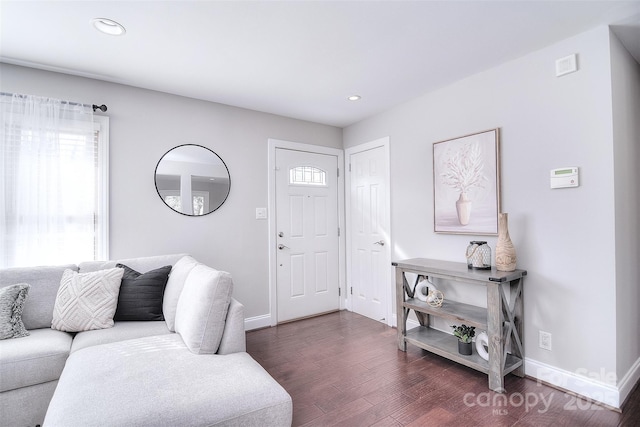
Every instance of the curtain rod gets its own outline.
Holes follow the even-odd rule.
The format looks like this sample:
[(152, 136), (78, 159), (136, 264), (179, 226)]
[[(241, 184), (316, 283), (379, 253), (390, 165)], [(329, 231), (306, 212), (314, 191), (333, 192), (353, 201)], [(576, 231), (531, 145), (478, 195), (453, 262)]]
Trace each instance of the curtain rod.
[[(104, 104), (100, 105), (93, 104), (92, 106), (94, 113), (96, 110), (100, 110), (102, 112), (106, 112), (108, 107)], [(15, 95), (14, 93), (0, 92), (0, 95), (12, 96)], [(65, 101), (72, 105), (86, 105), (84, 104), (69, 101)], [(22, 94), (17, 94), (20, 95)]]

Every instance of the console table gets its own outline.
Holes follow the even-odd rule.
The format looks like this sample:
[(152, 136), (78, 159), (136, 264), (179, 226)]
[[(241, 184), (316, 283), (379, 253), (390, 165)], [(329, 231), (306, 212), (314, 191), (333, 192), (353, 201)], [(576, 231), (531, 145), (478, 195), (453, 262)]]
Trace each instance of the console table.
[[(460, 263), (420, 258), (415, 258), (392, 263), (396, 272), (397, 324), (399, 350), (405, 351), (408, 343), (487, 374), (489, 389), (498, 392), (504, 392), (504, 376), (511, 372), (519, 376), (524, 376), (523, 319), (523, 283), (526, 270), (517, 270), (509, 272), (469, 269), (466, 263)], [(406, 273), (417, 274), (416, 285), (421, 278), (436, 278), (449, 280), (454, 287), (456, 283), (467, 283), (485, 286), (487, 295), (487, 309), (450, 300), (445, 297), (442, 307), (434, 307), (414, 297), (415, 284), (413, 288), (407, 280)], [(437, 316), (453, 323), (460, 323), (487, 331), (489, 360), (485, 361), (475, 352), (470, 356), (460, 355), (457, 350), (457, 338), (450, 334), (430, 328), (430, 316)], [(414, 311), (421, 326), (408, 331), (406, 325), (410, 309)], [(509, 287), (510, 291), (508, 298), (502, 286)]]

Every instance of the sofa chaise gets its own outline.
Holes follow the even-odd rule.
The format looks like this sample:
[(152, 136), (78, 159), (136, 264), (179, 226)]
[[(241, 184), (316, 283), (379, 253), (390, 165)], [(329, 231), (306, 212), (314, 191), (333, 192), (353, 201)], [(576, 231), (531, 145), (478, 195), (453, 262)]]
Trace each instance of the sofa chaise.
[[(17, 284), (28, 284), (20, 318), (28, 336), (0, 340), (0, 426), (6, 426), (182, 426), (236, 425), (241, 426), (279, 426), (292, 425), (292, 404), (290, 396), (262, 367), (246, 353), (243, 306), (231, 297), (232, 283), (230, 275), (213, 269), (184, 254), (101, 262), (95, 261), (72, 265), (0, 269), (0, 289), (14, 289)], [(105, 306), (102, 285), (96, 286), (100, 291), (88, 294), (88, 300), (78, 300), (74, 286), (99, 283), (103, 280), (120, 283), (115, 319), (105, 325), (80, 324), (80, 331), (75, 331), (73, 323), (87, 321), (74, 311), (86, 309), (81, 303), (96, 304), (90, 309), (97, 318)], [(157, 284), (152, 275), (170, 271), (158, 303)], [(120, 320), (139, 312), (151, 320)], [(147, 291), (155, 286), (155, 302)]]

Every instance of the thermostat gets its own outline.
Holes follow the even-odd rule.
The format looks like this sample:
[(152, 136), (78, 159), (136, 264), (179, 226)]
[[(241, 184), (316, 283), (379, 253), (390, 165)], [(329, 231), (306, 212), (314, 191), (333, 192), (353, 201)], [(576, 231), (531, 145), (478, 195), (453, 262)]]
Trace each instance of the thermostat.
[(554, 169), (550, 171), (550, 188), (553, 189), (560, 188), (575, 187), (579, 186), (579, 176), (578, 167), (567, 167), (563, 168)]

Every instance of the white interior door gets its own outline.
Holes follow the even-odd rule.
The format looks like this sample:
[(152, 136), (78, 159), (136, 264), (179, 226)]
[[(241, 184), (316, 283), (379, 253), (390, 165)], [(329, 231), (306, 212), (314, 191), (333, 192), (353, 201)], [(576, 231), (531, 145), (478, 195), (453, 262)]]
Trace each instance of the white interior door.
[(388, 147), (382, 144), (371, 143), (361, 147), (361, 151), (353, 151), (346, 156), (350, 165), (349, 180), (349, 204), (348, 233), (349, 249), (348, 284), (351, 288), (351, 303), (353, 311), (376, 320), (385, 320), (390, 324), (391, 310), (390, 303), (392, 294), (391, 273), (390, 228), (388, 182), (389, 176), (387, 151)]
[(337, 310), (339, 309), (339, 243), (337, 171), (338, 167), (338, 160), (336, 156), (284, 149), (276, 149), (275, 159), (276, 169), (275, 184), (277, 249), (276, 253), (277, 321), (281, 322)]

